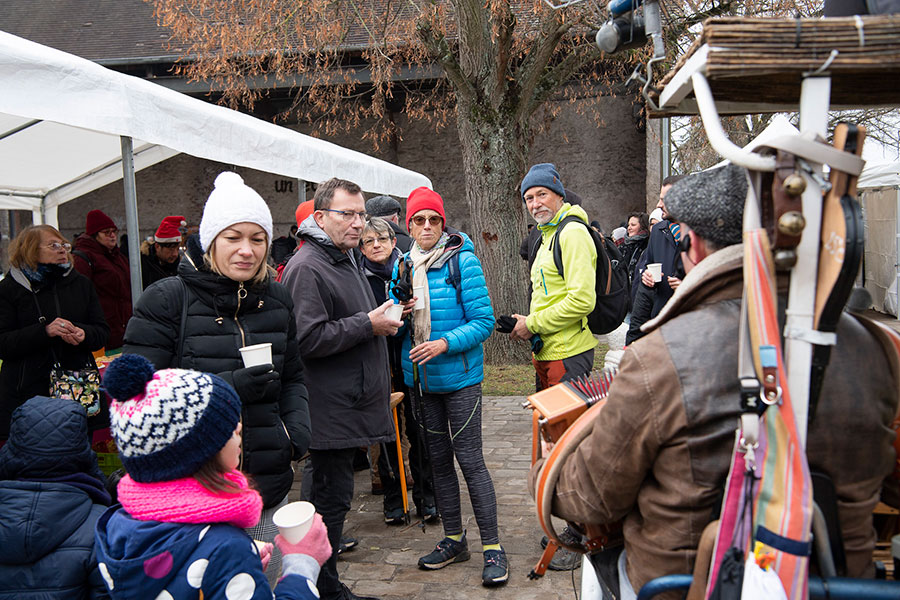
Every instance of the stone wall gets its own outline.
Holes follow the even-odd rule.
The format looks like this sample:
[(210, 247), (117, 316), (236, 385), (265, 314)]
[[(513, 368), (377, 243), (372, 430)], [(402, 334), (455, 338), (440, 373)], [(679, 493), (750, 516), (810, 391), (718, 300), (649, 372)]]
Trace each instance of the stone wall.
[[(634, 124), (631, 98), (602, 98), (603, 121), (599, 126), (593, 118), (579, 114), (568, 102), (545, 134), (537, 136), (529, 162), (555, 162), (567, 187), (577, 192), (585, 201), (585, 208), (592, 219), (598, 220), (607, 232), (616, 227), (629, 211), (643, 209), (645, 204), (646, 156), (646, 136)], [(407, 122), (398, 115), (403, 137), (396, 145), (375, 153), (355, 132), (330, 138), (332, 142), (379, 157), (425, 174), (445, 199), (448, 221), (464, 231), (470, 226), (465, 200), (461, 153), (455, 125), (436, 133), (427, 123)], [(198, 225), (205, 200), (211, 190), (215, 176), (232, 166), (180, 155), (137, 173), (136, 179), (141, 237), (152, 234), (161, 219), (168, 214), (183, 214), (191, 225)], [(276, 237), (285, 234), (294, 222), (294, 213), (300, 194), (299, 182), (281, 176), (237, 167), (242, 177), (268, 201), (272, 210)], [(101, 208), (124, 230), (123, 184), (119, 181), (63, 205), (58, 209), (61, 232), (70, 237), (83, 230), (85, 214), (93, 208)]]

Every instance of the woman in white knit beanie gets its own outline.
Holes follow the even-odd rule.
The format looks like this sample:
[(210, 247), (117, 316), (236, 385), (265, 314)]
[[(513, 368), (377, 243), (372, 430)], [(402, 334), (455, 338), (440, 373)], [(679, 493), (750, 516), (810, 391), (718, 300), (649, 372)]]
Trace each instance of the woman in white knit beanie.
[[(242, 406), (243, 443), (240, 469), (262, 494), (264, 508), (260, 524), (249, 533), (256, 539), (271, 542), (277, 532), (270, 518), (276, 509), (287, 502), (287, 494), (293, 482), (292, 460), (304, 456), (311, 440), (307, 396), (297, 341), (292, 299), (286, 289), (274, 280), (267, 258), (272, 239), (272, 217), (266, 202), (234, 172), (220, 173), (204, 208), (198, 236), (190, 236), (177, 276), (163, 279), (149, 286), (140, 299), (125, 334), (125, 351), (145, 356), (158, 368), (182, 368), (218, 374), (238, 392)], [(239, 348), (259, 344), (271, 344), (271, 360), (260, 365), (245, 366)], [(273, 585), (277, 578), (280, 556), (274, 556), (267, 573)]]

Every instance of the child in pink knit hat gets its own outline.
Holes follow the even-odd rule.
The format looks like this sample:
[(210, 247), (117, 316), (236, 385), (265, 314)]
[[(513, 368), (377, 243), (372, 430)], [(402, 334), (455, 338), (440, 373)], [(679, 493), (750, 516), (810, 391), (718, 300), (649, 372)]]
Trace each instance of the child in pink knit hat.
[[(263, 505), (260, 495), (237, 468), (241, 454), (241, 402), (232, 387), (215, 375), (180, 369), (157, 370), (142, 356), (126, 354), (109, 365), (104, 378), (104, 388), (114, 400), (110, 407), (111, 429), (127, 473), (118, 484), (118, 499), (122, 506), (109, 509), (97, 522), (96, 533), (98, 567), (112, 598), (190, 598), (271, 599), (273, 594), (264, 572), (272, 546), (268, 543), (261, 549), (242, 529), (257, 524)], [(283, 576), (275, 590), (274, 598), (319, 598), (315, 585), (320, 567), (332, 553), (321, 517), (316, 514), (311, 530), (295, 545), (278, 536), (274, 541), (283, 554)]]

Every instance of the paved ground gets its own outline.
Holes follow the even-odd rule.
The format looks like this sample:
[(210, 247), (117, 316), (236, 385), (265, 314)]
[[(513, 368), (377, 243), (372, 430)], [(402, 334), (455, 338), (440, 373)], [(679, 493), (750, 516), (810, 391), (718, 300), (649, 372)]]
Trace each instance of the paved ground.
[[(430, 552), (443, 535), (440, 525), (429, 525), (423, 534), (421, 527), (389, 527), (383, 523), (382, 497), (371, 495), (370, 477), (367, 471), (357, 473), (355, 498), (344, 531), (360, 540), (356, 549), (341, 556), (338, 563), (342, 579), (357, 594), (372, 595), (387, 599), (406, 598), (442, 600), (450, 598), (482, 599), (553, 600), (574, 598), (572, 572), (548, 572), (542, 580), (530, 581), (526, 577), (540, 555), (540, 535), (532, 499), (526, 489), (531, 447), (530, 411), (521, 408), (524, 397), (491, 397), (484, 399), (483, 427), (485, 459), (492, 475), (498, 498), (500, 538), (510, 560), (510, 581), (505, 587), (492, 589), (481, 587), (480, 580), (482, 565), (477, 528), (461, 474), (463, 516), (473, 557), (468, 562), (451, 565), (439, 571), (421, 571), (416, 566), (419, 557)], [(290, 495), (291, 500), (299, 498), (299, 479)], [(580, 591), (580, 568), (574, 574), (574, 582)]]

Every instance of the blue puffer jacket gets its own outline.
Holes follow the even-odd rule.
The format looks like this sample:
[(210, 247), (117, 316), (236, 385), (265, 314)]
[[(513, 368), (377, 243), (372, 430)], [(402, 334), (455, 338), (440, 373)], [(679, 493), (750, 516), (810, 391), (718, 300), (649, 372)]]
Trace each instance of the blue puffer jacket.
[[(494, 317), (481, 263), (474, 253), (474, 245), (465, 233), (452, 233), (444, 254), (427, 272), (431, 307), (431, 340), (446, 339), (449, 350), (419, 367), (422, 391), (432, 393), (450, 393), (481, 382), (483, 378), (483, 353), (482, 344), (493, 331)], [(409, 357), (411, 342), (408, 326), (396, 334), (404, 337), (401, 358), (405, 384), (413, 387), (412, 363)], [(461, 306), (458, 301), (456, 289), (449, 280), (450, 270), (449, 263), (453, 254), (458, 254), (461, 280)], [(397, 262), (392, 277), (396, 280), (401, 260)], [(408, 252), (402, 259), (411, 270)]]
[(13, 415), (10, 440), (0, 451), (0, 520), (0, 598), (38, 600), (109, 598), (98, 567), (94, 541), (94, 526), (111, 500), (104, 489), (101, 474), (89, 445), (86, 413), (80, 405), (70, 400), (35, 397), (18, 408)]

